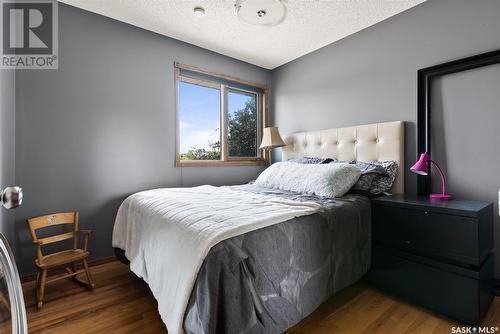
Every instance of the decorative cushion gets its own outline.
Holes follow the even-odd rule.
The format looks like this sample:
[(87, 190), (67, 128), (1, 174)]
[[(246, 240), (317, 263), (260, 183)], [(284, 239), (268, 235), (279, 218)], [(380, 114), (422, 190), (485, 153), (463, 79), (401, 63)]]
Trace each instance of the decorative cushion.
[(265, 187), (302, 193), (312, 194), (325, 197), (340, 197), (347, 193), (356, 182), (362, 173), (355, 165), (346, 163), (322, 164), (304, 164), (293, 162), (277, 162), (269, 167), (261, 173), (255, 182), (256, 185)]
[(334, 161), (334, 159), (327, 158), (309, 157), (303, 157), (305, 158), (295, 159), (290, 159), (287, 161), (292, 162), (293, 162), (305, 164), (327, 164)]
[(383, 162), (370, 163), (362, 162), (356, 162), (353, 164), (360, 169), (362, 174), (355, 185), (353, 186), (353, 190), (366, 191), (372, 194), (379, 194), (390, 190), (398, 172), (398, 165), (396, 161), (385, 161)]

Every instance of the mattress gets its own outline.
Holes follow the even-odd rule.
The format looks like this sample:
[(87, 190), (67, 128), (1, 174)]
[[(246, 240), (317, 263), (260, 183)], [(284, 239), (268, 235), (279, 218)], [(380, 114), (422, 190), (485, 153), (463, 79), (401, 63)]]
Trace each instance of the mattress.
[(239, 190), (275, 196), (294, 201), (313, 201), (321, 205), (321, 210), (317, 213), (296, 218), (225, 240), (212, 247), (199, 272), (189, 302), (184, 321), (185, 333), (282, 333), (304, 318), (335, 293), (360, 279), (369, 270), (371, 251), (371, 220), (370, 199), (359, 195), (348, 195), (342, 198), (332, 199), (262, 188), (250, 184), (233, 187)]

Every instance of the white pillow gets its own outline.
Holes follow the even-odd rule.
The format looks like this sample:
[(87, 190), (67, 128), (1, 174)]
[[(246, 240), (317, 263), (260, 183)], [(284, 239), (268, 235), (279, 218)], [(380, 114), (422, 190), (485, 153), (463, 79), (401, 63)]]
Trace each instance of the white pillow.
[(346, 163), (324, 164), (303, 164), (292, 162), (279, 162), (273, 164), (261, 173), (255, 182), (256, 185), (264, 187), (310, 194), (327, 197), (342, 197), (356, 183), (362, 172), (354, 165)]

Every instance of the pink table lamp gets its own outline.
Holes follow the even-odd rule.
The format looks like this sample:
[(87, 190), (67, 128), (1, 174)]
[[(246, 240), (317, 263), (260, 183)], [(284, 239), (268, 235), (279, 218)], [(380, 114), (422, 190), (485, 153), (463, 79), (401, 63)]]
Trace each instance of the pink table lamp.
[(435, 165), (438, 171), (441, 176), (442, 184), (442, 194), (432, 194), (428, 197), (432, 200), (438, 200), (442, 201), (451, 200), (452, 196), (446, 193), (446, 181), (445, 176), (443, 172), (437, 163), (431, 159), (427, 152), (422, 153), (418, 161), (410, 168), (412, 172), (421, 175), (428, 175), (429, 169), (428, 171), (429, 162)]

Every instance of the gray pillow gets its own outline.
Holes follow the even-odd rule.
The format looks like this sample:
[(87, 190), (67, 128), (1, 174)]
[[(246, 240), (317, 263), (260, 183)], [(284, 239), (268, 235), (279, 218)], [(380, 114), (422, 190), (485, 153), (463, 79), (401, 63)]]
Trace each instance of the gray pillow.
[(379, 194), (390, 190), (396, 177), (398, 170), (398, 166), (396, 161), (385, 161), (383, 162), (370, 163), (362, 162), (354, 162), (355, 165), (361, 170), (362, 174), (355, 185), (353, 186), (353, 190), (361, 191), (365, 191), (371, 194)]
[(354, 192), (363, 194), (374, 195), (380, 194), (384, 192), (388, 192), (391, 188), (398, 171), (398, 166), (396, 161), (392, 161), (375, 162), (371, 163), (352, 160), (354, 161), (335, 161), (332, 163), (348, 163), (356, 166), (361, 172), (361, 176), (352, 188)]
[(384, 162), (380, 163), (370, 163), (358, 161), (354, 161), (350, 163), (352, 163), (356, 165), (361, 171), (363, 176), (364, 175), (375, 174), (384, 175), (388, 176), (388, 172), (383, 164), (384, 164)]
[(329, 158), (309, 157), (302, 157), (304, 158), (296, 159), (290, 159), (287, 161), (292, 162), (293, 162), (305, 164), (327, 164), (334, 161), (334, 160)]

